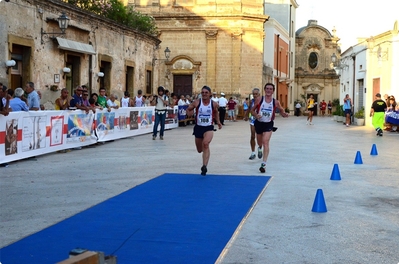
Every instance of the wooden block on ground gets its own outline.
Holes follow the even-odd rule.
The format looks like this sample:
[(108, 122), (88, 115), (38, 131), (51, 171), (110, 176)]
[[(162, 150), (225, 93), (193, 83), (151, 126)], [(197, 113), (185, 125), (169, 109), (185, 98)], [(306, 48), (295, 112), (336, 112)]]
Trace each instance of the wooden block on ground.
[(58, 264), (99, 264), (99, 256), (98, 252), (88, 251), (73, 257), (57, 263)]

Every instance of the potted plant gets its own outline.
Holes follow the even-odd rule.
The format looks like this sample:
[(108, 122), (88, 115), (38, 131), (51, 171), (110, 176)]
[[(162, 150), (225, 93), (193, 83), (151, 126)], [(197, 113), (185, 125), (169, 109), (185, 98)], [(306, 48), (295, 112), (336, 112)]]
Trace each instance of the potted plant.
[(50, 88), (51, 91), (58, 91), (58, 85), (51, 85)]
[(354, 121), (355, 121), (354, 123), (359, 126), (364, 126), (365, 120), (365, 118), (364, 107), (361, 107), (354, 115)]

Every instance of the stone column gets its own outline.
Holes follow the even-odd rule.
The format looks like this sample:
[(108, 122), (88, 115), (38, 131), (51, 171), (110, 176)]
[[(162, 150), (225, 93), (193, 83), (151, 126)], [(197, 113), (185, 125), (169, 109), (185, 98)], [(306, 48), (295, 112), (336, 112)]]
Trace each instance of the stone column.
[(217, 63), (216, 58), (216, 48), (217, 30), (210, 30), (205, 32), (206, 36), (206, 44), (207, 42), (206, 49), (206, 57), (207, 55), (206, 64), (206, 85), (210, 86), (213, 90), (213, 92), (216, 87), (216, 67)]

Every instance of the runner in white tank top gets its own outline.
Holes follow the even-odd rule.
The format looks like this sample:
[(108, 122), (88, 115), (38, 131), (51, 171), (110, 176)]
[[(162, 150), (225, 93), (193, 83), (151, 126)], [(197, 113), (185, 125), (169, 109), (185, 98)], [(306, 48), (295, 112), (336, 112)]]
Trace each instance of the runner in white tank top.
[(264, 99), (260, 107), (259, 115), (260, 114), (263, 116), (257, 120), (260, 122), (268, 122), (272, 121), (273, 107), (273, 98), (270, 103), (266, 102), (266, 97), (264, 97)]
[(199, 126), (209, 126), (213, 125), (213, 117), (212, 112), (213, 114), (212, 104), (213, 106), (212, 101), (206, 106), (203, 104), (202, 99), (198, 99), (200, 100), (198, 110), (198, 112), (196, 116), (196, 124)]

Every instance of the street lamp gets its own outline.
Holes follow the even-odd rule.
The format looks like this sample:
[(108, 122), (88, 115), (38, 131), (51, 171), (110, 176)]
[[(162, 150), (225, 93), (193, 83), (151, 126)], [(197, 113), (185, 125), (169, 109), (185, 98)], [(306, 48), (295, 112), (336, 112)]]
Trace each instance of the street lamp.
[(66, 16), (65, 12), (61, 12), (63, 13), (57, 18), (60, 30), (62, 31), (60, 32), (45, 32), (42, 27), (41, 30), (41, 44), (44, 44), (44, 40), (50, 37), (49, 36), (49, 35), (53, 35), (50, 38), (54, 39), (56, 35), (61, 35), (65, 34), (65, 32), (69, 24), (70, 19)]
[(171, 51), (167, 46), (165, 50), (164, 49), (164, 54), (166, 59), (158, 59), (154, 57), (152, 61), (152, 65), (155, 65), (155, 63), (157, 60), (160, 61), (169, 61)]

